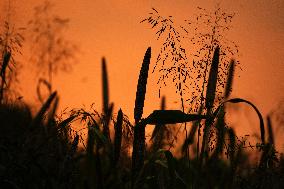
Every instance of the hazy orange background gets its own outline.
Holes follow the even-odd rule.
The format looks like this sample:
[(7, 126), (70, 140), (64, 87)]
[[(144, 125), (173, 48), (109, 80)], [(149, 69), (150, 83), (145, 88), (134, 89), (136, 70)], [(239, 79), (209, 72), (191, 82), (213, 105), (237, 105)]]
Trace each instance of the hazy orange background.
[[(172, 15), (177, 23), (192, 16), (195, 12), (197, 6), (212, 10), (217, 2), (221, 2), (221, 7), (229, 12), (235, 12), (236, 14), (230, 34), (230, 38), (240, 46), (240, 60), (243, 71), (237, 70), (234, 82), (232, 97), (240, 97), (251, 101), (259, 108), (263, 115), (269, 113), (283, 98), (284, 82), (283, 78), (284, 70), (283, 62), (284, 58), (284, 13), (284, 0), (241, 0), (237, 1), (231, 0), (220, 1), (204, 0), (158, 0), (154, 1), (144, 0), (137, 1), (125, 0), (109, 0), (105, 1), (89, 0), (59, 0), (54, 2), (56, 6), (54, 12), (63, 17), (70, 18), (71, 22), (65, 37), (75, 42), (80, 48), (78, 55), (78, 62), (71, 73), (61, 73), (55, 77), (55, 83), (54, 88), (58, 89), (61, 99), (61, 108), (68, 107), (80, 107), (84, 104), (87, 106), (94, 102), (99, 111), (101, 107), (101, 60), (102, 56), (106, 57), (109, 74), (110, 86), (110, 98), (115, 104), (115, 112), (120, 107), (133, 121), (133, 113), (138, 75), (144, 54), (148, 46), (152, 47), (152, 68), (159, 49), (154, 33), (147, 24), (139, 24), (141, 20), (146, 17), (153, 7), (157, 9), (162, 16)], [(242, 128), (237, 131), (241, 134), (251, 134), (258, 131), (257, 117), (251, 109), (240, 106), (243, 111), (234, 112), (230, 120), (231, 124)], [(33, 102), (36, 98), (34, 77), (27, 71), (32, 68), (28, 65), (29, 51), (29, 44), (26, 40), (24, 54), (21, 60), (25, 65), (22, 72), (22, 93), (26, 101)], [(15, 12), (13, 18), (17, 26), (25, 26), (32, 15), (33, 7), (39, 4), (39, 0), (11, 0)], [(148, 82), (144, 117), (154, 109), (159, 108), (158, 87), (156, 83), (157, 75), (150, 74)], [(167, 95), (167, 108), (179, 108), (178, 104), (173, 103), (176, 99), (173, 88), (165, 88), (162, 92)], [(277, 134), (278, 139), (284, 137), (283, 131)], [(7, 0), (1, 0), (0, 5), (3, 8)], [(280, 145), (281, 151), (284, 149), (284, 145)]]

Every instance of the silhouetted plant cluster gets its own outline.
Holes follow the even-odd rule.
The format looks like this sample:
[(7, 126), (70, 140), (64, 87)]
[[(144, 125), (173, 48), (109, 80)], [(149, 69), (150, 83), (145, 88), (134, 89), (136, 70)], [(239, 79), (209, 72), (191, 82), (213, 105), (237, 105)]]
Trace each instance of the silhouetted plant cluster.
[[(225, 86), (229, 68), (231, 56), (238, 56), (238, 47), (235, 42), (232, 41), (227, 38), (227, 32), (231, 29), (231, 24), (234, 14), (226, 12), (218, 6), (211, 12), (203, 8), (198, 7), (198, 13), (193, 20), (185, 20), (185, 24), (180, 26), (175, 23), (172, 16), (165, 17), (159, 14), (157, 10), (153, 8), (148, 17), (140, 22), (148, 22), (156, 32), (157, 40), (162, 40), (162, 45), (156, 60), (156, 64), (153, 69), (158, 71), (160, 75), (158, 82), (160, 84), (160, 89), (167, 84), (167, 80), (170, 79), (175, 83), (176, 91), (181, 96), (181, 104), (183, 108), (187, 108), (191, 111), (197, 112), (200, 106), (204, 105), (205, 99), (205, 88), (208, 83), (208, 79), (209, 69), (213, 55), (214, 50), (218, 45), (221, 49), (220, 56), (220, 60), (218, 76), (217, 88), (216, 92), (217, 96), (216, 100), (220, 101), (223, 100), (223, 90)], [(190, 49), (187, 49), (186, 43), (190, 44)], [(237, 60), (235, 66), (239, 66), (239, 62)], [(192, 58), (188, 59), (189, 54)]]
[[(121, 109), (114, 113), (114, 104), (110, 102), (107, 66), (105, 58), (102, 59), (102, 112), (97, 111), (93, 104), (89, 110), (85, 108), (73, 109), (63, 112), (61, 116), (56, 114), (59, 100), (56, 92), (52, 92), (36, 114), (32, 115), (30, 108), (25, 104), (18, 100), (11, 102), (2, 101), (0, 107), (0, 188), (9, 188), (108, 188), (210, 188), (284, 188), (284, 156), (279, 156), (275, 148), (275, 139), (271, 120), (269, 115), (266, 124), (258, 108), (252, 102), (239, 98), (230, 98), (230, 93), (232, 86), (236, 61), (230, 59), (229, 66), (220, 66), (225, 49), (214, 39), (208, 52), (206, 59), (198, 60), (206, 62), (205, 74), (202, 89), (204, 93), (203, 101), (198, 108), (197, 113), (186, 113), (184, 109), (180, 110), (167, 110), (163, 96), (160, 110), (155, 110), (149, 115), (143, 114), (145, 100), (147, 88), (148, 75), (152, 55), (150, 47), (146, 50), (140, 71), (137, 86), (134, 111), (134, 121), (133, 125)], [(256, 113), (259, 119), (260, 142), (254, 145), (247, 145), (246, 138), (237, 137), (234, 130), (226, 122), (226, 106), (230, 103), (244, 103), (250, 106)], [(182, 48), (178, 43), (181, 39), (176, 31), (170, 18), (165, 19), (158, 16), (156, 20), (152, 18), (145, 19), (155, 26), (161, 22), (164, 29), (171, 33), (168, 40), (175, 41), (164, 44), (167, 49), (170, 44), (174, 63), (173, 67), (177, 84), (177, 91), (184, 91), (181, 87), (187, 84), (187, 66), (185, 54), (174, 54)], [(172, 140), (173, 131), (177, 130), (182, 122), (189, 130), (180, 147), (181, 155), (175, 155), (169, 150), (172, 146), (179, 148)], [(244, 149), (248, 147), (256, 149), (260, 152), (259, 160), (253, 165), (248, 162), (248, 154)], [(226, 77), (222, 87), (223, 91), (219, 95), (220, 73), (221, 68), (226, 69)], [(150, 141), (146, 145), (146, 127), (154, 126)], [(11, 52), (6, 52), (2, 61), (2, 67), (10, 63)], [(218, 19), (230, 19), (230, 15), (219, 15), (219, 9), (213, 14)], [(158, 59), (156, 63), (163, 62), (168, 55), (162, 55), (165, 59)], [(166, 64), (162, 63), (161, 72), (166, 73), (170, 70), (163, 72)], [(213, 27), (218, 26), (215, 22)], [(182, 102), (183, 97), (180, 92)]]
[[(94, 109), (89, 110), (81, 109), (72, 109), (66, 118), (56, 118), (56, 111), (58, 100), (56, 93), (52, 93), (35, 116), (31, 115), (29, 108), (23, 104), (1, 104), (1, 150), (1, 186), (5, 187), (28, 188), (152, 188), (237, 188), (245, 186), (249, 188), (259, 187), (263, 188), (272, 184), (276, 188), (282, 186), (280, 181), (283, 180), (283, 159), (278, 157), (270, 139), (266, 139), (264, 129), (264, 121), (259, 111), (251, 102), (239, 98), (227, 99), (212, 110), (213, 101), (215, 97), (208, 90), (215, 90), (216, 81), (216, 69), (219, 59), (219, 48), (215, 48), (209, 79), (205, 103), (209, 111), (205, 114), (187, 114), (179, 110), (166, 110), (163, 104), (161, 110), (154, 110), (150, 115), (143, 117), (144, 102), (146, 92), (147, 74), (151, 56), (151, 48), (147, 49), (143, 62), (137, 86), (136, 101), (134, 111), (135, 125), (131, 124), (121, 110), (113, 117), (113, 104), (109, 102), (106, 62), (102, 60), (103, 100), (103, 110), (101, 114)], [(260, 121), (260, 130), (261, 142), (255, 146), (262, 152), (260, 160), (256, 169), (241, 166), (248, 160), (243, 148), (245, 143), (241, 140), (238, 141), (233, 129), (224, 123), (225, 107), (226, 103), (245, 103), (251, 106), (256, 112)], [(184, 142), (182, 149), (193, 148), (194, 153), (187, 156), (176, 157), (168, 150), (164, 149), (165, 127), (176, 127), (178, 123), (193, 122), (193, 124), (188, 124), (191, 128), (189, 135)], [(195, 137), (199, 123), (205, 121), (205, 126), (199, 134), (203, 134), (201, 149), (195, 146)], [(148, 125), (156, 125), (148, 148), (146, 147), (145, 130)], [(216, 128), (215, 147), (209, 146), (212, 138), (209, 132)], [(71, 131), (76, 129), (69, 125), (76, 121), (80, 122), (80, 128), (72, 135)], [(87, 137), (79, 137), (80, 129), (87, 129)], [(81, 138), (83, 145), (78, 149)], [(227, 159), (223, 155), (227, 155)]]

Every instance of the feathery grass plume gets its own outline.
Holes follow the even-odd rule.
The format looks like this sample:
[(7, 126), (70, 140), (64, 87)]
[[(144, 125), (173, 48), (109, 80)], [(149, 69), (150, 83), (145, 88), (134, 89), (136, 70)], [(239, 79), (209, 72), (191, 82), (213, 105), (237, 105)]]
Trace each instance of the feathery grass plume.
[(122, 137), (122, 131), (123, 117), (123, 113), (121, 109), (119, 109), (117, 117), (117, 120), (114, 126), (115, 133), (114, 142), (114, 154), (113, 167), (115, 168), (119, 160), (120, 156), (121, 147)]
[[(182, 146), (182, 151), (185, 155), (186, 151), (191, 144), (193, 144), (194, 140), (194, 136), (197, 130), (197, 129), (200, 125), (201, 119), (199, 120), (197, 120), (193, 122), (192, 127), (188, 136), (185, 140)], [(203, 110), (203, 106), (200, 106), (199, 110), (197, 115), (201, 115), (201, 114)]]
[(231, 92), (232, 88), (234, 74), (235, 68), (235, 60), (231, 60), (229, 68), (227, 80), (225, 88), (224, 98), (227, 99), (229, 96)]
[(186, 114), (179, 110), (154, 110), (145, 120), (146, 123), (149, 124), (155, 125), (156, 124), (172, 124), (181, 123), (199, 120), (208, 118), (204, 115), (192, 114)]
[(274, 136), (272, 126), (270, 115), (269, 115), (266, 117), (267, 121), (268, 135), (268, 140), (269, 144), (274, 145)]
[(109, 110), (109, 92), (108, 77), (107, 72), (106, 61), (104, 57), (102, 59), (102, 78), (103, 96), (103, 118), (104, 116), (103, 123), (103, 131), (104, 135), (108, 138), (110, 138), (108, 123), (109, 118), (107, 117), (111, 117), (109, 115), (110, 108)]
[(52, 102), (55, 98), (57, 94), (56, 90), (55, 92), (53, 92), (42, 106), (40, 110), (35, 117), (33, 121), (31, 126), (32, 128), (32, 129), (41, 123), (44, 118), (45, 113), (47, 112)]
[(207, 89), (206, 94), (206, 105), (207, 111), (211, 112), (210, 111), (213, 106), (215, 98), (216, 90), (216, 86), (218, 77), (218, 73), (219, 59), (220, 48), (217, 46), (214, 52), (213, 58), (210, 71), (209, 74)]
[(151, 47), (148, 47), (147, 51), (146, 51), (142, 65), (139, 76), (139, 78), (137, 86), (135, 103), (134, 114), (135, 123), (138, 123), (142, 116), (143, 112), (145, 98), (146, 90), (148, 75), (149, 68), (151, 56)]

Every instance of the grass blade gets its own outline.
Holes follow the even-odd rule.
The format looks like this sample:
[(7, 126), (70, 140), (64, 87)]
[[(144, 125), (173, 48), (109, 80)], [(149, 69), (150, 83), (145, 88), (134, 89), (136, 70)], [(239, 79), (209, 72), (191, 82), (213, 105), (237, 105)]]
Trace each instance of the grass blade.
[(148, 116), (145, 120), (146, 123), (149, 124), (172, 124), (181, 123), (199, 120), (203, 119), (207, 119), (205, 115), (191, 114), (186, 114), (179, 110), (154, 110), (153, 113)]
[(44, 118), (45, 113), (47, 112), (52, 102), (55, 98), (57, 94), (57, 92), (53, 92), (49, 97), (47, 100), (42, 106), (40, 110), (35, 117), (32, 124), (32, 128), (40, 124), (41, 122)]
[(104, 57), (102, 60), (102, 78), (103, 94), (103, 110), (104, 114), (107, 114), (108, 110), (109, 102), (109, 93), (108, 78), (106, 65), (106, 61)]
[(71, 123), (77, 116), (71, 116), (67, 118), (58, 124), (58, 128), (63, 129)]
[(116, 166), (119, 160), (120, 156), (121, 147), (122, 137), (122, 131), (123, 117), (123, 113), (121, 109), (119, 109), (117, 117), (117, 121), (114, 127), (115, 131), (114, 144), (114, 162), (113, 160), (114, 164), (113, 167), (117, 167)]

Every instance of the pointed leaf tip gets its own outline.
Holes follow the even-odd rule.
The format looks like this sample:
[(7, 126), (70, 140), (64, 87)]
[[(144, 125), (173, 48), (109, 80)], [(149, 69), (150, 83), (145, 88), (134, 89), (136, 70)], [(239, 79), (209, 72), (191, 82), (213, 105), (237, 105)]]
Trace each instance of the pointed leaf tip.
[(148, 48), (144, 56), (143, 62), (141, 67), (138, 81), (136, 95), (134, 111), (134, 117), (136, 124), (141, 119), (143, 112), (145, 98), (146, 90), (148, 75), (149, 68), (151, 56), (151, 47), (148, 47)]

